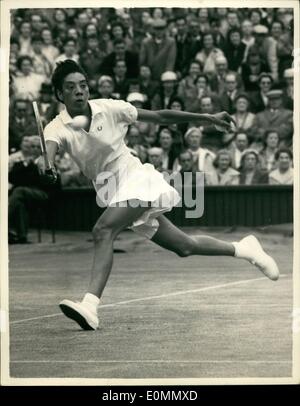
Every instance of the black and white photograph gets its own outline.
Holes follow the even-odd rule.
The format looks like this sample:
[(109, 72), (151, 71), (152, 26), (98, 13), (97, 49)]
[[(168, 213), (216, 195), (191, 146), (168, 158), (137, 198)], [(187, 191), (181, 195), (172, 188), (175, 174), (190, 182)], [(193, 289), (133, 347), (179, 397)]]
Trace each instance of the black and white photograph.
[(184, 4), (178, 1), (59, 1), (5, 0), (1, 2), (1, 379), (1, 385), (140, 385), (261, 384), (300, 383), (299, 173), (299, 73), (300, 69), (299, 6), (298, 1), (189, 1)]

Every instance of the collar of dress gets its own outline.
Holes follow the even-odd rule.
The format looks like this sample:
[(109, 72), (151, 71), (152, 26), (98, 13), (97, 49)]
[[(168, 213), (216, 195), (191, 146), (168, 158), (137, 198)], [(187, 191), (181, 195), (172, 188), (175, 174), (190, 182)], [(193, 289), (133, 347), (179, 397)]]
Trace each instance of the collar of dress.
[[(88, 102), (91, 109), (92, 115), (92, 121), (97, 114), (101, 114), (102, 112), (100, 106), (93, 102), (93, 100), (89, 100)], [(72, 123), (73, 119), (69, 114), (66, 108), (65, 109), (61, 111), (60, 115), (61, 121), (62, 119), (63, 124), (68, 124)]]

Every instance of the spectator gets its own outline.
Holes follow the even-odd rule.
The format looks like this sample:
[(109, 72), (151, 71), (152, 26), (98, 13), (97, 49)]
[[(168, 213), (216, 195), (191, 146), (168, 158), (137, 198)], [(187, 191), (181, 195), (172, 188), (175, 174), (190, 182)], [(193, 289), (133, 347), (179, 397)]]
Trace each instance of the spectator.
[(241, 25), (242, 39), (242, 44), (243, 42), (246, 46), (243, 63), (244, 62), (247, 60), (248, 52), (251, 46), (254, 45), (255, 41), (255, 38), (253, 34), (253, 25), (251, 21), (249, 20), (244, 20)]
[(283, 108), (282, 103), (282, 98), (283, 92), (280, 90), (272, 90), (267, 93), (268, 99), (268, 107), (263, 111), (257, 114), (255, 118), (253, 126), (251, 130), (251, 134), (255, 141), (261, 141), (266, 131), (270, 128), (276, 128), (278, 132), (280, 140), (280, 147), (284, 146), (287, 147), (292, 144), (293, 124), (293, 112), (289, 110)]
[(147, 152), (148, 154), (148, 162), (153, 165), (156, 170), (160, 172), (164, 171), (163, 170), (162, 165), (162, 159), (163, 151), (161, 148), (155, 147), (151, 147), (153, 148), (149, 148)]
[(87, 37), (86, 44), (86, 49), (80, 53), (80, 57), (79, 62), (82, 67), (85, 71), (89, 77), (95, 78), (100, 71), (102, 63), (106, 55), (104, 51), (100, 50), (99, 44), (99, 40), (96, 35), (92, 35)]
[(41, 32), (43, 28), (43, 21), (41, 15), (37, 13), (35, 13), (31, 15), (30, 20), (32, 31), (34, 35), (40, 35)]
[(191, 104), (190, 111), (195, 112), (199, 112), (201, 108), (201, 101), (203, 97), (211, 97), (212, 100), (215, 108), (217, 111), (219, 107), (219, 103), (217, 95), (211, 91), (209, 84), (209, 80), (207, 75), (205, 74), (200, 74), (195, 81), (195, 88), (194, 95), (193, 100), (194, 98), (193, 104), (191, 101)]
[(194, 170), (203, 172), (208, 173), (213, 170), (213, 161), (216, 155), (207, 149), (201, 147), (201, 143), (202, 137), (202, 133), (200, 129), (195, 127), (191, 127), (186, 133), (184, 137), (188, 148), (191, 152), (193, 156), (194, 166)]
[(19, 243), (21, 244), (28, 243), (27, 237), (29, 224), (28, 223), (29, 208), (40, 204), (48, 199), (51, 188), (43, 184), (42, 178), (40, 177), (37, 166), (34, 161), (40, 156), (40, 145), (39, 136), (31, 137), (31, 152), (30, 156), (26, 156), (24, 160), (15, 163), (12, 167), (9, 173), (9, 182), (14, 186), (9, 197), (8, 213), (9, 235), (9, 243)]
[(174, 71), (175, 67), (176, 55), (176, 44), (175, 39), (166, 36), (166, 28), (167, 24), (165, 20), (159, 19), (155, 19), (152, 24), (153, 30), (153, 37), (150, 38), (146, 38), (142, 41), (140, 53), (140, 66), (145, 65), (149, 66), (152, 72), (152, 76), (154, 80), (159, 80), (163, 72), (170, 71)]
[(47, 28), (44, 28), (41, 33), (41, 37), (43, 41), (42, 52), (47, 59), (51, 62), (54, 68), (55, 66), (55, 60), (59, 55), (59, 51), (57, 47), (53, 45), (53, 39), (51, 30)]
[(221, 111), (226, 111), (230, 114), (234, 114), (234, 101), (236, 98), (238, 94), (238, 86), (237, 77), (235, 73), (234, 72), (230, 72), (226, 74), (225, 79), (225, 90), (220, 95), (219, 99), (220, 107)]
[(98, 91), (97, 98), (103, 98), (108, 99), (112, 98), (113, 99), (115, 98), (114, 93), (114, 85), (113, 78), (109, 76), (105, 75), (103, 75), (98, 79), (98, 83), (97, 90)]
[[(183, 141), (183, 135), (186, 131), (188, 126), (188, 123), (181, 123), (177, 124), (171, 124), (167, 127), (172, 131), (173, 140), (174, 144), (175, 145), (178, 151), (182, 149)], [(186, 110), (184, 102), (179, 96), (176, 95), (171, 98), (167, 107), (167, 109), (178, 111), (184, 111)]]
[(114, 41), (114, 51), (112, 52), (104, 58), (100, 71), (103, 74), (112, 76), (113, 73), (113, 69), (119, 61), (123, 61), (125, 65), (127, 73), (127, 78), (135, 78), (139, 75), (138, 64), (138, 55), (130, 51), (126, 50), (126, 45), (124, 39), (119, 39)]
[(200, 31), (202, 34), (206, 33), (210, 31), (210, 27), (209, 18), (208, 8), (200, 8), (198, 12), (198, 19), (199, 23)]
[(245, 90), (250, 92), (259, 91), (258, 83), (259, 83), (260, 74), (264, 72), (269, 72), (270, 70), (267, 64), (263, 62), (259, 54), (258, 48), (255, 46), (251, 46), (249, 49), (247, 58), (246, 62), (242, 64), (242, 71), (241, 73), (244, 85)]
[(262, 60), (266, 62), (275, 82), (278, 78), (278, 61), (276, 49), (276, 42), (272, 38), (268, 37), (268, 28), (265, 26), (259, 24), (254, 26), (255, 42), (254, 46), (258, 49), (259, 54)]
[(125, 42), (126, 48), (129, 51), (133, 52), (135, 51), (134, 42), (125, 32), (125, 31), (124, 27), (122, 23), (118, 21), (117, 21), (113, 23), (111, 27), (111, 34), (113, 41), (116, 40), (122, 40)]
[(228, 32), (227, 39), (227, 45), (225, 51), (225, 55), (228, 62), (228, 66), (229, 70), (236, 72), (241, 70), (241, 65), (244, 59), (245, 51), (247, 46), (242, 42), (241, 37), (241, 31), (237, 28), (233, 28)]
[(126, 139), (127, 147), (135, 151), (136, 152), (136, 156), (140, 159), (143, 164), (147, 161), (147, 149), (142, 145), (141, 144), (141, 136), (139, 130), (139, 128), (135, 125), (131, 125), (128, 130), (128, 131), (126, 135)]
[(251, 23), (252, 21), (253, 26), (256, 26), (261, 24), (262, 16), (261, 11), (258, 9), (252, 9), (249, 16)]
[(185, 150), (180, 153), (178, 161), (179, 161), (179, 173), (181, 176), (181, 182), (183, 187), (182, 192), (182, 196), (184, 201), (184, 195), (187, 186), (193, 186), (197, 185), (197, 174), (194, 168), (193, 156), (190, 150)]
[(152, 100), (151, 104), (152, 110), (166, 109), (169, 103), (172, 98), (176, 93), (177, 77), (175, 73), (176, 72), (166, 71), (161, 76), (161, 83), (160, 87), (153, 97)]
[(231, 163), (232, 167), (236, 169), (240, 168), (242, 155), (247, 149), (249, 145), (249, 141), (247, 133), (242, 132), (238, 132), (234, 135), (234, 139), (231, 144), (228, 150), (230, 153), (232, 158)]
[(33, 72), (32, 58), (28, 56), (20, 56), (17, 62), (18, 72), (18, 76), (13, 79), (13, 84), (15, 92), (15, 97), (20, 98), (27, 99), (32, 101), (38, 98), (42, 82), (46, 79), (41, 75), (37, 74)]
[(76, 40), (75, 40), (72, 38), (67, 38), (64, 43), (63, 48), (63, 50), (64, 52), (58, 56), (55, 60), (55, 64), (57, 64), (66, 60), (67, 59), (69, 59), (75, 61), (77, 64), (79, 61), (79, 56), (77, 52), (77, 45)]
[(124, 60), (117, 60), (113, 68), (113, 73), (114, 73), (113, 77), (115, 85), (114, 93), (116, 98), (125, 100), (126, 97), (128, 93), (129, 86), (129, 82), (127, 76), (127, 69), (126, 64)]
[(159, 85), (159, 82), (155, 81), (152, 79), (151, 70), (149, 67), (144, 65), (145, 66), (140, 66), (138, 82), (140, 87), (140, 92), (144, 95), (145, 101), (145, 107), (149, 108), (150, 110), (151, 106), (151, 102), (152, 98), (158, 89)]
[(228, 11), (227, 16), (228, 28), (226, 34), (227, 34), (229, 30), (235, 28), (239, 28), (240, 26), (240, 24), (238, 14), (236, 10), (232, 9)]
[(214, 37), (216, 47), (220, 49), (224, 54), (226, 47), (226, 40), (224, 36), (221, 31), (221, 22), (219, 18), (212, 18), (210, 21), (210, 23), (211, 31)]
[(259, 152), (260, 164), (261, 169), (268, 172), (272, 171), (276, 169), (276, 163), (275, 156), (278, 149), (279, 142), (279, 138), (278, 133), (276, 129), (270, 129), (266, 131), (264, 138), (264, 148)]
[(29, 21), (25, 20), (21, 22), (20, 27), (20, 32), (18, 37), (19, 47), (19, 56), (30, 56), (32, 53), (31, 37), (32, 33), (32, 29), (31, 25)]
[(37, 129), (35, 121), (33, 117), (30, 113), (28, 100), (25, 100), (16, 98), (13, 103), (12, 110), (9, 116), (9, 150), (14, 151), (19, 149), (24, 136), (28, 136), (37, 133)]
[(287, 109), (292, 110), (294, 109), (294, 72), (293, 68), (289, 68), (291, 69), (286, 69), (283, 74), (283, 78), (285, 83), (285, 86), (283, 90), (283, 107)]
[(201, 71), (201, 66), (199, 62), (197, 61), (192, 61), (189, 66), (188, 74), (179, 82), (178, 88), (177, 92), (178, 96), (182, 98), (184, 102), (186, 110), (189, 111), (192, 109), (195, 101), (196, 87), (195, 82), (198, 76), (200, 75)]
[(259, 168), (259, 157), (257, 151), (253, 149), (247, 149), (242, 153), (241, 162), (240, 173), (239, 184), (243, 185), (268, 184), (268, 173), (262, 172)]
[(216, 70), (215, 74), (211, 75), (210, 82), (211, 87), (212, 91), (217, 92), (215, 93), (221, 94), (224, 92), (225, 88), (225, 79), (226, 75), (228, 72), (228, 65), (227, 60), (225, 56), (221, 56), (217, 57), (215, 62)]
[(37, 35), (33, 36), (31, 41), (32, 45), (32, 64), (34, 73), (38, 74), (43, 76), (45, 81), (49, 79), (51, 75), (52, 71), (52, 65), (48, 59), (46, 58), (42, 52), (42, 48), (43, 44), (41, 37)]
[(267, 93), (270, 91), (273, 84), (273, 79), (271, 75), (271, 74), (263, 72), (259, 76), (258, 82), (260, 91), (254, 92), (253, 91), (251, 103), (252, 105), (252, 110), (256, 113), (260, 112), (266, 109), (268, 105), (268, 98)]
[(293, 156), (291, 150), (286, 148), (282, 148), (277, 151), (275, 157), (278, 167), (278, 168), (273, 171), (269, 174), (269, 183), (275, 185), (281, 184), (288, 185), (293, 184), (293, 171), (292, 164)]
[(215, 47), (213, 35), (210, 33), (205, 33), (203, 36), (203, 49), (199, 52), (196, 54), (195, 59), (198, 60), (203, 68), (203, 72), (208, 74), (212, 74), (216, 73), (216, 65), (215, 67), (216, 58), (220, 56), (223, 56), (223, 52), (219, 49)]
[(160, 127), (158, 134), (158, 144), (159, 146), (162, 150), (162, 169), (166, 171), (172, 172), (174, 165), (175, 160), (177, 156), (176, 151), (174, 147), (174, 143), (173, 136), (171, 130), (167, 127)]
[(239, 172), (231, 167), (231, 157), (230, 152), (224, 149), (218, 151), (215, 159), (213, 163), (215, 168), (215, 170), (206, 175), (206, 185), (239, 185)]
[(286, 30), (277, 41), (276, 51), (277, 49), (277, 55), (279, 59), (278, 68), (278, 74), (280, 80), (284, 71), (284, 70), (292, 67), (294, 56), (293, 58), (294, 46), (293, 47), (294, 39), (294, 35), (293, 20), (291, 20)]
[(181, 74), (186, 72), (192, 56), (192, 49), (191, 51), (192, 44), (190, 36), (188, 34), (188, 29), (187, 22), (184, 16), (181, 16), (176, 19), (176, 25), (177, 33), (175, 37), (177, 50), (176, 55), (175, 70), (177, 74)]
[(53, 93), (51, 84), (46, 83), (42, 83), (39, 100), (39, 111), (43, 126), (46, 126), (58, 113), (58, 104), (55, 98), (53, 97)]
[(8, 170), (10, 171), (15, 163), (23, 161), (27, 159), (31, 154), (31, 137), (25, 135), (21, 140), (20, 146), (20, 150), (17, 151), (10, 154), (9, 157), (8, 166)]
[(192, 19), (188, 24), (189, 35), (190, 41), (190, 53), (191, 59), (195, 59), (195, 55), (201, 50), (202, 46), (202, 36), (198, 22), (194, 19)]
[(244, 93), (241, 93), (235, 97), (234, 101), (234, 105), (235, 111), (233, 115), (232, 113), (232, 118), (235, 120), (236, 126), (237, 131), (246, 131), (250, 129), (253, 125), (254, 119), (255, 119), (255, 115), (249, 111), (250, 101), (248, 96)]

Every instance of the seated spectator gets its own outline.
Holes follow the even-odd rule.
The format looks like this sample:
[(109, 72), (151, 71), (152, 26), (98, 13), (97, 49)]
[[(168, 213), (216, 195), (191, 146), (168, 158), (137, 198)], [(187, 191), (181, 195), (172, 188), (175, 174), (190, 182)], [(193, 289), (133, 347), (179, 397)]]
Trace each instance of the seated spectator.
[(254, 119), (255, 119), (255, 115), (249, 111), (249, 109), (250, 101), (246, 93), (241, 94), (237, 95), (234, 101), (234, 105), (235, 111), (233, 115), (232, 113), (232, 118), (235, 120), (236, 126), (237, 131), (246, 131), (250, 129), (253, 125)]
[(217, 18), (212, 18), (211, 17), (210, 22), (211, 31), (214, 37), (216, 47), (222, 51), (224, 54), (226, 47), (226, 40), (222, 32), (221, 31), (221, 19)]
[(144, 95), (145, 101), (145, 105), (149, 110), (151, 107), (151, 102), (152, 98), (158, 89), (159, 85), (159, 82), (152, 79), (151, 70), (149, 66), (143, 65), (144, 66), (140, 66), (139, 75), (138, 79), (140, 87), (140, 92)]
[[(194, 163), (193, 156), (190, 150), (184, 150), (179, 154), (178, 161), (178, 166), (179, 170), (177, 173), (181, 175), (181, 183), (183, 187), (189, 186), (193, 186), (197, 185), (197, 173), (201, 172), (194, 169)], [(184, 201), (184, 195), (186, 190), (184, 187), (182, 190), (182, 197)]]
[(8, 170), (10, 171), (15, 163), (19, 162), (24, 161), (29, 157), (31, 156), (31, 136), (23, 136), (23, 137), (20, 144), (20, 148), (18, 151), (14, 152), (9, 155), (8, 166)]
[[(217, 130), (215, 126), (211, 125), (205, 125), (204, 127), (200, 127), (202, 131), (202, 139), (201, 143), (204, 148), (206, 148), (215, 153), (216, 152), (223, 147), (223, 133)], [(202, 96), (200, 103), (200, 112), (204, 114), (213, 114), (217, 111), (215, 105), (211, 96)]]
[(100, 68), (100, 72), (103, 74), (112, 76), (114, 71), (114, 67), (116, 66), (118, 62), (122, 61), (125, 65), (127, 78), (136, 78), (139, 74), (138, 55), (126, 49), (126, 45), (124, 39), (119, 39), (114, 41), (114, 51), (107, 55), (104, 59)]
[(219, 49), (215, 47), (214, 40), (212, 33), (207, 33), (203, 34), (203, 49), (199, 52), (196, 54), (195, 59), (198, 60), (203, 68), (203, 72), (208, 74), (212, 74), (216, 73), (216, 65), (215, 67), (216, 58), (224, 55), (222, 51)]
[(260, 165), (261, 169), (268, 172), (272, 171), (276, 169), (276, 163), (275, 156), (278, 149), (279, 141), (279, 137), (277, 132), (276, 129), (270, 129), (266, 131), (264, 138), (264, 145), (263, 149), (259, 152)]
[(276, 48), (276, 43), (273, 39), (268, 36), (268, 31), (269, 31), (267, 27), (259, 24), (254, 25), (254, 29), (255, 41), (253, 47), (257, 48), (260, 56), (262, 60), (266, 62), (274, 80), (277, 81), (278, 77), (278, 60)]
[(238, 28), (233, 28), (228, 32), (227, 37), (227, 44), (224, 52), (228, 62), (228, 66), (229, 70), (236, 72), (241, 70), (241, 65), (244, 60), (244, 57), (246, 49), (246, 45), (242, 42), (241, 33)]
[(114, 84), (114, 93), (116, 98), (120, 99), (125, 100), (128, 93), (129, 85), (129, 81), (127, 75), (127, 69), (126, 64), (124, 60), (117, 60), (114, 65), (113, 70), (114, 76), (113, 74)]
[(216, 93), (212, 92), (210, 88), (208, 75), (204, 74), (199, 74), (196, 80), (195, 81), (195, 86), (193, 98), (193, 103), (191, 100), (191, 104), (190, 111), (193, 112), (200, 112), (201, 105), (201, 101), (203, 97), (210, 97), (212, 100), (215, 108), (218, 112), (219, 106), (219, 99)]
[(233, 140), (228, 148), (228, 150), (230, 153), (232, 158), (231, 163), (232, 167), (235, 169), (239, 169), (241, 165), (241, 159), (242, 155), (249, 145), (249, 140), (247, 134), (248, 133), (241, 132), (237, 132), (235, 135)]
[(230, 114), (234, 114), (234, 101), (236, 98), (238, 94), (238, 86), (237, 77), (235, 73), (234, 72), (230, 72), (226, 74), (225, 81), (225, 90), (221, 93), (219, 98), (220, 108), (221, 111), (226, 111)]
[(289, 184), (293, 184), (293, 171), (292, 164), (293, 156), (291, 150), (286, 148), (282, 148), (277, 151), (275, 157), (276, 163), (277, 161), (278, 168), (273, 171), (269, 174), (269, 183), (275, 185), (281, 184), (285, 185)]
[(213, 163), (215, 170), (211, 172), (206, 175), (206, 185), (239, 185), (239, 172), (231, 167), (231, 156), (229, 150), (222, 150), (218, 151), (215, 159)]
[(35, 161), (40, 155), (40, 141), (38, 136), (30, 138), (31, 146), (31, 154), (21, 161), (15, 163), (11, 168), (9, 174), (9, 182), (14, 186), (9, 196), (8, 211), (9, 241), (10, 244), (17, 243), (23, 244), (28, 243), (27, 238), (29, 224), (28, 221), (29, 209), (38, 205), (42, 202), (46, 201), (49, 197), (50, 192), (58, 186), (47, 186), (40, 175)]
[(156, 170), (160, 172), (164, 171), (163, 170), (162, 164), (162, 160), (163, 150), (160, 148), (156, 147), (152, 147), (147, 150), (148, 158), (148, 162), (153, 165)]
[(177, 91), (178, 96), (182, 98), (184, 102), (187, 111), (191, 111), (192, 107), (193, 107), (196, 90), (196, 86), (195, 82), (198, 77), (201, 73), (201, 66), (199, 62), (197, 61), (192, 61), (189, 66), (188, 73), (179, 83)]
[(150, 125), (152, 123), (138, 123), (138, 127), (142, 138), (142, 144), (147, 150), (157, 145), (157, 134), (155, 131), (155, 127), (153, 128), (154, 127)]
[[(188, 127), (188, 123), (181, 123), (177, 124), (171, 124), (167, 127), (172, 131), (173, 135), (173, 140), (175, 145), (181, 149), (181, 148), (183, 144), (183, 136), (185, 133)], [(178, 111), (186, 111), (185, 105), (184, 102), (181, 97), (180, 97), (176, 95), (171, 98), (167, 107), (167, 109)]]
[(41, 31), (42, 30), (44, 26), (44, 22), (41, 15), (38, 13), (33, 13), (35, 14), (31, 14), (30, 21), (33, 35), (40, 35)]
[(283, 33), (277, 41), (276, 47), (277, 55), (279, 60), (278, 65), (278, 74), (280, 80), (283, 74), (284, 70), (292, 67), (293, 62), (294, 58), (294, 35), (293, 18), (289, 23), (285, 33)]
[(31, 24), (29, 21), (23, 20), (20, 25), (18, 38), (19, 48), (19, 56), (30, 56), (32, 52), (31, 38), (32, 34), (32, 29)]
[(26, 100), (16, 98), (13, 103), (12, 110), (9, 115), (9, 151), (12, 152), (18, 150), (24, 136), (28, 136), (33, 134), (37, 134), (37, 128), (36, 123), (34, 117), (30, 113), (30, 103)]
[(252, 111), (256, 113), (260, 112), (266, 109), (268, 104), (268, 98), (267, 94), (271, 89), (273, 83), (273, 79), (271, 75), (271, 74), (264, 72), (260, 74), (258, 79), (259, 91), (253, 92), (251, 100), (251, 103)]
[[(175, 22), (176, 24), (176, 28), (177, 32), (175, 36), (176, 46), (177, 50), (176, 54), (175, 71), (177, 75), (181, 75), (186, 72), (189, 68), (190, 63), (192, 56), (192, 43), (191, 38), (188, 31), (187, 21), (183, 15), (176, 18)], [(200, 68), (198, 72), (200, 74)]]
[(171, 99), (176, 95), (177, 85), (177, 77), (175, 73), (176, 72), (166, 71), (168, 72), (164, 72), (161, 76), (161, 82), (159, 90), (155, 93), (152, 99), (151, 106), (152, 110), (155, 110), (166, 109)]
[(242, 37), (242, 44), (243, 42), (246, 46), (243, 63), (244, 62), (246, 61), (248, 56), (248, 52), (251, 46), (254, 45), (255, 41), (255, 38), (253, 34), (253, 24), (250, 20), (244, 19), (246, 20), (242, 21), (241, 27)]
[(260, 10), (258, 9), (251, 9), (250, 12), (249, 16), (250, 20), (254, 26), (261, 24), (262, 16), (262, 14)]
[(216, 73), (210, 76), (210, 84), (212, 91), (216, 92), (217, 94), (221, 94), (224, 92), (225, 88), (225, 79), (228, 72), (229, 74), (228, 68), (228, 64), (227, 60), (225, 56), (219, 56), (218, 58), (217, 56), (215, 63), (216, 69)]
[(198, 19), (199, 23), (200, 31), (202, 34), (206, 33), (210, 31), (210, 26), (209, 17), (208, 8), (199, 8), (198, 13)]
[(215, 157), (215, 154), (201, 146), (202, 133), (200, 129), (195, 127), (191, 127), (184, 136), (187, 148), (190, 150), (193, 156), (194, 166), (194, 170), (197, 171), (208, 173), (213, 170), (213, 161)]
[(28, 56), (22, 56), (18, 58), (17, 65), (19, 72), (18, 76), (13, 79), (13, 84), (16, 98), (21, 98), (26, 99), (32, 101), (38, 98), (42, 83), (45, 79), (44, 76), (37, 74), (32, 71), (33, 69), (32, 62), (32, 58)]
[(249, 48), (248, 55), (246, 61), (242, 65), (242, 78), (244, 85), (245, 91), (250, 92), (259, 91), (259, 82), (260, 74), (264, 72), (269, 72), (270, 70), (267, 64), (261, 59), (258, 48), (256, 46), (252, 46)]
[(32, 45), (32, 64), (34, 73), (38, 74), (43, 76), (44, 80), (44, 81), (49, 80), (50, 77), (52, 72), (52, 65), (48, 59), (46, 58), (42, 52), (42, 47), (43, 43), (41, 37), (37, 35), (33, 36), (31, 41)]
[(175, 39), (167, 36), (166, 33), (167, 22), (162, 19), (157, 19), (152, 21), (153, 35), (149, 38), (145, 38), (142, 42), (140, 51), (139, 56), (139, 65), (141, 66), (145, 65), (150, 67), (152, 74), (153, 80), (159, 80), (163, 72), (170, 71), (174, 71), (175, 67), (176, 55), (176, 44)]
[(174, 144), (173, 135), (171, 131), (168, 127), (160, 127), (158, 134), (158, 143), (159, 147), (162, 149), (162, 168), (163, 170), (172, 172), (174, 166), (174, 162), (177, 156), (177, 152), (175, 147)]
[(72, 38), (67, 38), (64, 43), (63, 46), (63, 50), (64, 52), (58, 56), (55, 60), (55, 64), (57, 64), (66, 60), (67, 59), (69, 59), (75, 61), (77, 64), (79, 61), (79, 56), (77, 52), (77, 45), (76, 40), (75, 40)]
[(293, 124), (293, 112), (290, 110), (284, 109), (282, 105), (282, 100), (283, 92), (280, 90), (272, 90), (267, 93), (268, 101), (268, 108), (261, 112), (256, 115), (253, 126), (250, 131), (253, 138), (255, 142), (262, 141), (264, 135), (266, 131), (271, 128), (276, 128), (278, 132), (280, 140), (280, 147), (284, 146), (288, 147), (292, 144)]
[(43, 41), (42, 52), (44, 55), (49, 61), (52, 65), (54, 69), (55, 67), (55, 61), (57, 57), (58, 57), (60, 53), (57, 47), (53, 45), (53, 39), (51, 30), (47, 28), (44, 28), (41, 33), (41, 37)]
[(193, 18), (188, 21), (187, 20), (188, 25), (188, 29), (190, 41), (190, 53), (191, 59), (195, 59), (195, 55), (202, 49), (202, 36), (198, 22), (195, 18)]
[(141, 144), (141, 136), (139, 130), (139, 128), (135, 125), (131, 125), (128, 130), (125, 141), (126, 141), (127, 147), (134, 151), (135, 151), (136, 155), (140, 160), (144, 164), (147, 160), (147, 149), (142, 145)]
[(287, 109), (292, 110), (294, 109), (294, 68), (290, 68), (285, 70), (283, 74), (283, 78), (285, 86), (283, 90), (283, 107)]
[(53, 93), (51, 84), (46, 83), (42, 83), (39, 100), (39, 111), (43, 126), (46, 126), (58, 113), (58, 104), (55, 98)]
[(125, 42), (126, 48), (129, 51), (134, 52), (135, 50), (134, 42), (128, 35), (125, 31), (123, 24), (119, 21), (115, 21), (111, 26), (111, 33), (112, 39), (113, 41), (118, 40), (122, 40)]
[(259, 157), (257, 151), (253, 149), (246, 149), (242, 154), (241, 158), (241, 162), (239, 182), (240, 185), (247, 185), (264, 184), (268, 184), (268, 173), (264, 172), (259, 169)]
[(98, 80), (97, 90), (98, 92), (96, 99), (97, 98), (111, 99), (110, 98), (114, 99), (116, 98), (114, 94), (114, 83), (112, 77), (106, 75), (102, 75)]

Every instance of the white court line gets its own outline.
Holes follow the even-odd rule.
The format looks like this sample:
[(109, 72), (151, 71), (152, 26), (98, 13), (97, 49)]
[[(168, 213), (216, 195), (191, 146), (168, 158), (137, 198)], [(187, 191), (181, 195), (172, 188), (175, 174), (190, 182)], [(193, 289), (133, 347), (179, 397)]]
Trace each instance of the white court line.
[(259, 364), (292, 364), (292, 361), (284, 360), (273, 360), (275, 361), (267, 360), (87, 360), (83, 361), (79, 360), (78, 361), (74, 360), (17, 360), (13, 361), (10, 361), (10, 363), (22, 364), (39, 363), (73, 363), (84, 364), (84, 363), (93, 364), (94, 363), (99, 364), (116, 363), (114, 364), (125, 363), (140, 363), (144, 364), (157, 363), (170, 364), (177, 363), (184, 364), (188, 363), (189, 364), (214, 363), (218, 364), (229, 363), (237, 363), (242, 364), (246, 363)]
[[(217, 285), (200, 288), (196, 289), (180, 291), (159, 295), (155, 296), (151, 296), (122, 301), (109, 304), (102, 305), (99, 309), (103, 308), (112, 307), (133, 303), (164, 298), (183, 295), (193, 293), (203, 292), (216, 289), (244, 284), (251, 282), (257, 281), (266, 280), (266, 277), (261, 277), (253, 279), (255, 278), (240, 281)], [(18, 324), (24, 322), (54, 317), (62, 315), (62, 312), (53, 314), (24, 319), (20, 320), (13, 321), (9, 324), (13, 325)], [(285, 273), (280, 276), (282, 278), (287, 276)]]

